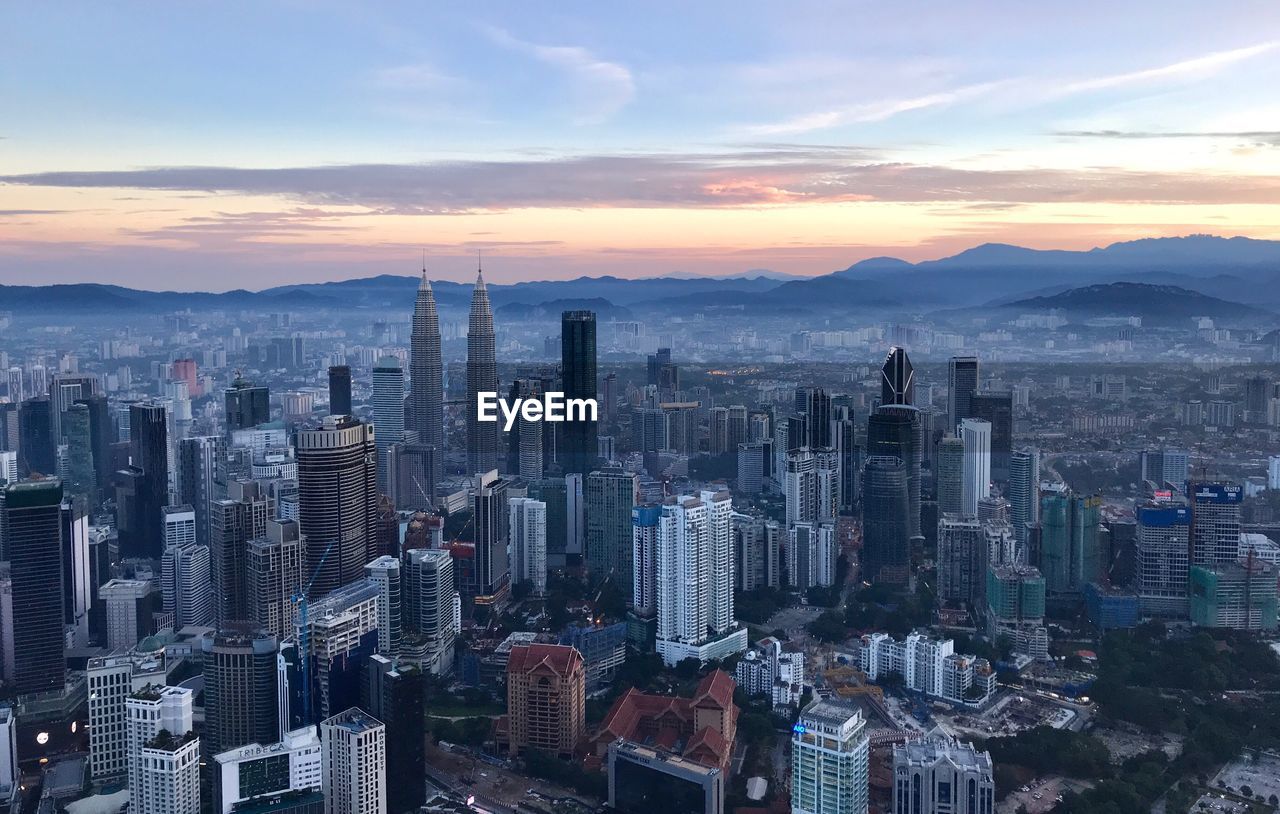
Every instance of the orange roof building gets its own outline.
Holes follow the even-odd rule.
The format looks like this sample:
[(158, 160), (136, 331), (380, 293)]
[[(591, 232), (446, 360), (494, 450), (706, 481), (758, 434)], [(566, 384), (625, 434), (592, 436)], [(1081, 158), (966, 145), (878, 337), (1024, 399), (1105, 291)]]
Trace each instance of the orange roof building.
[(585, 665), (581, 655), (574, 647), (536, 643), (512, 647), (507, 667), (507, 713), (495, 721), (495, 737), (499, 749), (514, 755), (533, 749), (564, 757), (572, 757), (584, 733), (585, 709)]
[(733, 700), (736, 683), (728, 673), (717, 669), (702, 679), (692, 698), (685, 698), (647, 694), (633, 688), (618, 698), (591, 739), (592, 751), (599, 756), (607, 755), (610, 742), (621, 739), (660, 748), (707, 766), (727, 769), (732, 753), (739, 711)]

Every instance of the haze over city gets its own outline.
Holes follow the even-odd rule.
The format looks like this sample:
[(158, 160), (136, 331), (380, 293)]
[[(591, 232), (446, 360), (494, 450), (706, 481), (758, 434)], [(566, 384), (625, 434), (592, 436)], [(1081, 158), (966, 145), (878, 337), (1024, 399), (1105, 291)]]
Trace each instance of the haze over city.
[(438, 279), (466, 280), (478, 249), (491, 255), (491, 282), (595, 276), (734, 275), (761, 269), (812, 277), (882, 253), (918, 262), (991, 241), (1041, 248), (1085, 249), (1134, 238), (1207, 232), (1265, 238), (1280, 235), (1280, 111), (1269, 101), (1280, 63), (1276, 5), (1257, 1), (1222, 10), (1205, 4), (969, 4), (921, 9), (892, 4), (716, 3), (693, 7), (365, 4), (250, 3), (236, 8), (181, 6), (159, 13), (145, 4), (25, 4), (3, 11), (7, 43), (0, 60), (0, 283), (107, 282), (147, 289), (228, 290), (410, 271), (423, 248)]

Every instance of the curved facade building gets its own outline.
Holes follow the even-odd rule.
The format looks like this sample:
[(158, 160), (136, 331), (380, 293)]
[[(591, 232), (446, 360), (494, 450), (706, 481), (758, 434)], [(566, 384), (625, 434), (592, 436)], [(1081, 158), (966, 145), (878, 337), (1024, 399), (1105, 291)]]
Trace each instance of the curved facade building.
[(470, 307), (467, 343), (467, 396), (466, 415), (469, 473), (483, 473), (498, 467), (498, 424), (494, 422), (479, 422), (477, 414), (478, 392), (498, 392), (494, 323), (486, 285), (479, 271)]
[(365, 564), (377, 556), (376, 527), (378, 496), (376, 469), (375, 428), (347, 416), (328, 416), (319, 428), (297, 431), (295, 441), (298, 469), (300, 526), (306, 541), (303, 582), (312, 585), (308, 594), (311, 598), (321, 597), (333, 590), (363, 577)]
[(412, 321), (410, 356), (410, 429), (417, 432), (419, 444), (436, 447), (433, 481), (439, 482), (444, 444), (443, 415), (443, 386), (441, 340), (437, 309), (432, 289), (424, 268), (417, 294)]

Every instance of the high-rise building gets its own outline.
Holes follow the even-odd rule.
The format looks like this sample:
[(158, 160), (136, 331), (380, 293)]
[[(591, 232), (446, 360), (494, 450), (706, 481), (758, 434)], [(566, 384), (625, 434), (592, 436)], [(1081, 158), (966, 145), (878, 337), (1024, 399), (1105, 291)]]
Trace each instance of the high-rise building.
[(572, 646), (536, 644), (512, 646), (507, 666), (507, 713), (499, 718), (495, 729), (499, 746), (514, 756), (535, 750), (562, 757), (571, 757), (585, 733), (585, 667), (581, 654)]
[(641, 581), (652, 583), (657, 620), (656, 650), (669, 667), (687, 658), (695, 658), (704, 663), (743, 651), (746, 647), (746, 631), (734, 622), (733, 576), (735, 572), (731, 497), (727, 491), (715, 492), (705, 490), (699, 494), (672, 498), (662, 505), (654, 539), (653, 575)]
[(757, 517), (735, 514), (733, 518), (735, 541), (735, 561), (737, 565), (737, 573), (735, 577), (735, 589), (741, 591), (752, 591), (762, 588), (781, 588), (781, 556), (783, 531), (778, 522)]
[(803, 432), (799, 438), (793, 439), (793, 446), (807, 445), (814, 449), (832, 447), (831, 428), (831, 398), (822, 388), (806, 388), (796, 394), (799, 405), (799, 411), (803, 417)]
[(509, 537), (510, 529), (509, 518), (508, 481), (498, 476), (495, 469), (482, 474), (478, 473), (472, 492), (473, 525), (475, 532), (475, 561), (476, 601), (481, 604), (504, 605), (510, 586)]
[[(115, 428), (111, 421), (107, 397), (101, 394), (92, 394), (80, 398), (75, 402), (88, 408), (89, 429), (95, 475), (95, 483), (99, 499), (103, 498), (109, 487), (112, 473), (111, 446), (115, 441)], [(4, 443), (0, 439), (0, 447)]]
[(899, 457), (873, 455), (865, 461), (863, 476), (863, 546), (862, 551), (863, 579), (873, 583), (882, 582), (894, 585), (906, 585), (910, 575), (910, 529), (908, 515), (908, 488), (906, 468)]
[(264, 744), (253, 743), (212, 756), (213, 814), (230, 814), (234, 811), (258, 813), (323, 814), (321, 743), (315, 726), (306, 726), (286, 732), (278, 743)]
[(950, 514), (961, 515), (965, 514), (964, 488), (965, 450), (963, 440), (949, 434), (939, 442), (937, 460), (935, 468), (935, 489), (939, 515)]
[(64, 414), (77, 400), (99, 393), (99, 383), (97, 377), (71, 373), (57, 373), (50, 380), (48, 390), (50, 400), (51, 430), (54, 443), (60, 443), (65, 439)]
[(1137, 587), (1141, 613), (1145, 616), (1168, 618), (1185, 618), (1188, 610), (1188, 579), (1190, 563), (1190, 509), (1184, 506), (1160, 505), (1138, 507), (1136, 533)]
[(724, 774), (719, 767), (708, 766), (678, 754), (674, 754), (655, 746), (648, 746), (619, 738), (608, 746), (609, 808), (619, 814), (648, 814), (659, 811), (669, 814), (722, 814), (724, 807)]
[(1045, 578), (1047, 594), (1056, 597), (1078, 597), (1087, 583), (1100, 579), (1105, 571), (1106, 564), (1103, 560), (1099, 534), (1101, 500), (1099, 496), (1078, 496), (1065, 489), (1043, 492), (1041, 499), (1041, 527), (1039, 567)]
[(68, 497), (77, 501), (87, 509), (98, 504), (98, 485), (96, 475), (97, 470), (91, 431), (89, 406), (76, 403), (69, 406), (62, 416), (63, 432), (67, 448), (67, 478), (64, 482)]
[(248, 540), (245, 559), (246, 619), (282, 640), (292, 636), (296, 599), (303, 587), (303, 542), (298, 521), (290, 519), (267, 520), (264, 535)]
[(975, 517), (964, 517), (948, 514), (941, 514), (938, 523), (937, 541), (938, 597), (942, 601), (960, 605), (977, 604), (982, 596), (988, 560), (987, 544), (982, 525)]
[(959, 430), (964, 449), (964, 462), (962, 478), (962, 494), (961, 499), (963, 514), (977, 517), (979, 503), (990, 494), (991, 472), (991, 424), (984, 420), (967, 418), (961, 420)]
[[(95, 600), (94, 586), (99, 584), (93, 575), (91, 562), (89, 517), (83, 506), (64, 497), (60, 512), (63, 572), (63, 620), (76, 646), (87, 644), (89, 640), (89, 612)], [(3, 522), (3, 493), (0, 489), (0, 529)]]
[(986, 616), (987, 634), (993, 641), (1006, 634), (1014, 640), (1014, 651), (1042, 659), (1048, 657), (1048, 634), (1042, 623), (1045, 612), (1045, 581), (1039, 570), (1033, 566), (1018, 564), (1003, 564), (989, 567), (986, 576)]
[(375, 437), (374, 428), (349, 417), (328, 416), (319, 428), (299, 430), (295, 437), (298, 467), (298, 493), (300, 529), (305, 541), (304, 575), (311, 585), (310, 597), (318, 597), (360, 578), (365, 564), (377, 554), (376, 521), (378, 510)]
[(63, 487), (58, 479), (13, 483), (5, 487), (3, 509), (7, 556), (10, 563), (13, 645), (12, 689), (20, 694), (62, 690), (66, 678), (64, 620), (62, 517)]
[(53, 475), (56, 470), (55, 444), (52, 431), (50, 402), (47, 396), (39, 396), (23, 402), (19, 408), (19, 468), (21, 473), (29, 476), (40, 475)]
[(228, 437), (234, 430), (251, 428), (270, 421), (269, 392), (267, 386), (258, 386), (237, 377), (224, 392), (225, 420)]
[(437, 447), (419, 443), (397, 443), (389, 448), (389, 467), (391, 479), (391, 496), (397, 510), (429, 510), (435, 507), (436, 473), (440, 468)]
[(1192, 623), (1201, 627), (1222, 628), (1257, 631), (1275, 631), (1277, 627), (1277, 566), (1250, 555), (1247, 559), (1236, 562), (1226, 562), (1209, 565), (1195, 565), (1190, 568), (1188, 580), (1189, 614)]
[(737, 491), (750, 495), (758, 494), (763, 490), (764, 484), (765, 460), (765, 445), (759, 442), (738, 443), (736, 485)]
[(546, 593), (546, 579), (547, 507), (545, 503), (531, 498), (509, 498), (509, 510), (511, 565), (511, 581), (513, 586), (527, 584), (531, 592), (538, 596)]
[(893, 774), (892, 811), (908, 814), (993, 814), (995, 791), (991, 755), (987, 752), (979, 752), (971, 745), (952, 740), (928, 738), (909, 742), (893, 748)]
[(162, 652), (133, 652), (88, 658), (86, 666), (86, 679), (88, 702), (89, 751), (90, 777), (97, 782), (120, 781), (127, 779), (129, 768), (128, 737), (128, 699), (134, 693), (150, 685), (164, 685), (167, 675), (166, 662)]
[(952, 357), (949, 362), (948, 375), (948, 430), (955, 433), (962, 419), (972, 417), (970, 410), (970, 399), (977, 390), (979, 374), (979, 360), (971, 355), (964, 357)]
[(410, 356), (410, 416), (409, 429), (418, 432), (418, 442), (436, 450), (433, 466), (433, 482), (440, 479), (444, 454), (443, 375), (439, 321), (433, 291), (424, 269), (416, 297), (412, 325)]
[[(563, 311), (561, 325), (561, 353), (564, 396), (566, 400), (579, 399), (596, 401), (597, 395), (596, 314), (590, 310)], [(568, 421), (562, 424), (564, 447), (560, 460), (564, 472), (585, 474), (591, 471), (597, 457), (597, 421), (594, 414), (591, 419)]]
[(167, 421), (165, 408), (158, 404), (132, 404), (129, 409), (130, 431), (130, 457), (132, 466), (139, 470), (134, 501), (136, 512), (129, 520), (128, 529), (121, 528), (119, 538), (121, 556), (159, 559), (163, 553), (162, 509), (169, 504), (169, 454)]
[(1238, 484), (1221, 482), (1191, 482), (1188, 487), (1188, 499), (1190, 506), (1190, 541), (1191, 565), (1211, 565), (1234, 562), (1238, 556), (1241, 509), (1243, 490)]
[[(512, 428), (508, 433), (508, 460), (507, 469), (525, 481), (531, 483), (541, 479), (545, 473), (544, 436), (544, 425), (542, 421), (532, 421), (525, 418), (522, 412), (516, 419)], [(519, 378), (513, 381), (509, 393), (509, 400), (514, 404), (518, 398), (540, 400), (543, 394), (542, 381), (536, 378)]]
[(389, 555), (383, 555), (367, 564), (365, 568), (367, 577), (378, 586), (377, 612), (378, 654), (393, 658), (399, 655), (403, 629), (403, 584), (400, 559)]
[(166, 546), (162, 560), (160, 581), (163, 609), (168, 614), (172, 614), (174, 630), (180, 630), (187, 626), (207, 626), (214, 620), (215, 610), (211, 553), (210, 548), (195, 541), (195, 513), (191, 506), (168, 506), (165, 511)]
[(890, 405), (915, 405), (915, 384), (913, 367), (904, 348), (891, 346), (882, 368), (881, 393), (881, 406)]
[(176, 502), (191, 506), (195, 513), (197, 542), (208, 546), (211, 541), (211, 504), (225, 495), (227, 477), (227, 462), (226, 439), (221, 436), (196, 436), (181, 439), (178, 443), (177, 453)]
[(130, 811), (140, 814), (200, 814), (200, 739), (194, 731), (192, 707), (193, 690), (184, 688), (153, 685), (137, 691), (127, 700), (128, 736), (128, 764)]
[(279, 741), (281, 723), (277, 659), (279, 648), (276, 637), (262, 631), (245, 628), (241, 630), (225, 630), (202, 640), (205, 709), (206, 713), (203, 734), (208, 754), (216, 754), (251, 743), (273, 743)]
[(400, 360), (393, 356), (383, 356), (373, 368), (373, 416), (378, 464), (378, 485), (382, 494), (389, 494), (389, 489), (391, 457), (388, 452), (390, 446), (404, 439), (404, 376)]
[(245, 585), (247, 552), (250, 541), (265, 536), (268, 520), (273, 514), (271, 504), (260, 481), (241, 480), (228, 483), (227, 498), (213, 501), (210, 506), (211, 536), (209, 548), (213, 575), (213, 589), (215, 600), (215, 620), (219, 622), (243, 621), (250, 618), (248, 610), (248, 592)]
[(636, 505), (639, 488), (639, 475), (616, 468), (608, 468), (587, 474), (584, 487), (585, 517), (585, 560), (593, 581), (608, 579), (623, 589), (632, 582), (632, 531), (631, 522), (632, 508)]
[(796, 523), (820, 522), (833, 521), (838, 514), (840, 502), (840, 458), (834, 450), (802, 448), (787, 453), (785, 471), (782, 478), (786, 512), (785, 517), (788, 527)]
[(1012, 451), (1013, 417), (1013, 407), (1012, 392), (978, 392), (970, 395), (970, 418), (987, 421), (991, 427), (990, 451), (991, 463), (991, 479), (1004, 484), (1009, 478), (1010, 458)]
[(907, 524), (909, 537), (913, 539), (921, 538), (920, 522), (921, 469), (923, 440), (919, 409), (905, 404), (892, 404), (879, 407), (868, 419), (868, 456), (895, 456), (903, 462), (908, 494)]
[(329, 415), (351, 415), (353, 406), (352, 401), (352, 379), (351, 368), (347, 365), (333, 365), (328, 368)]
[(365, 690), (361, 706), (379, 720), (385, 722), (387, 774), (399, 782), (389, 783), (388, 806), (392, 812), (416, 812), (425, 800), (425, 784), (417, 781), (425, 776), (425, 698), (426, 684), (423, 672), (415, 665), (397, 664), (394, 660), (375, 654), (366, 668)]
[(861, 710), (850, 702), (818, 699), (809, 704), (801, 713), (792, 733), (791, 811), (795, 814), (867, 814), (869, 798), (869, 737)]
[(1149, 481), (1155, 484), (1158, 489), (1163, 489), (1167, 484), (1181, 491), (1186, 487), (1190, 463), (1190, 454), (1184, 450), (1166, 448), (1155, 450), (1144, 450), (1139, 453), (1140, 478), (1144, 481)]
[(107, 646), (110, 651), (126, 650), (135, 647), (139, 641), (153, 633), (152, 617), (160, 604), (154, 590), (154, 585), (150, 580), (124, 579), (116, 578), (99, 587), (99, 594), (105, 604), (107, 624)]
[(404, 600), (403, 623), (407, 636), (412, 635), (418, 642), (424, 654), (420, 660), (426, 670), (434, 674), (448, 674), (452, 669), (454, 658), (454, 646), (459, 634), (460, 601), (454, 581), (453, 561), (449, 551), (440, 549), (411, 549), (405, 554), (403, 584)]
[(803, 592), (812, 587), (828, 587), (835, 584), (837, 575), (838, 547), (834, 522), (800, 522), (789, 526), (786, 550), (788, 584), (793, 588)]
[(469, 472), (478, 473), (496, 469), (498, 465), (498, 424), (494, 422), (482, 422), (478, 420), (478, 393), (485, 392), (496, 394), (498, 390), (494, 325), (487, 289), (482, 274), (478, 272), (471, 303), (467, 341), (467, 394), (466, 415)]
[(1030, 529), (1039, 523), (1039, 470), (1040, 454), (1038, 449), (1033, 446), (1013, 451), (1010, 458), (1010, 471), (1005, 495), (1009, 501), (1011, 519), (1016, 540), (1024, 549), (1028, 546), (1030, 539)]
[(388, 814), (386, 728), (382, 722), (354, 706), (323, 721), (321, 725), (323, 793), (325, 801), (325, 814)]

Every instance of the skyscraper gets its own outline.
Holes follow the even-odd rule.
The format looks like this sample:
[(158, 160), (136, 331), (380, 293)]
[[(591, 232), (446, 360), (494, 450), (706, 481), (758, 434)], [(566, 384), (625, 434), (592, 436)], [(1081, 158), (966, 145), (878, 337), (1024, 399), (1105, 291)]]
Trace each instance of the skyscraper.
[(439, 481), (444, 453), (443, 402), (443, 374), (439, 323), (433, 292), (424, 268), (416, 297), (412, 326), (410, 356), (410, 428), (418, 433), (418, 443), (435, 447), (434, 480)]
[(132, 465), (141, 471), (136, 498), (137, 514), (129, 535), (121, 535), (120, 542), (121, 555), (159, 559), (163, 552), (162, 509), (169, 504), (169, 461), (166, 410), (159, 404), (130, 404), (130, 456)]
[(378, 508), (375, 437), (375, 428), (349, 417), (328, 416), (319, 428), (297, 431), (295, 438), (298, 464), (299, 512), (300, 529), (305, 540), (304, 579), (311, 582), (311, 597), (320, 597), (363, 576), (363, 566), (377, 554), (376, 523)]
[(586, 527), (585, 542), (587, 567), (593, 581), (608, 579), (625, 592), (632, 579), (631, 563), (632, 545), (631, 517), (639, 485), (639, 476), (618, 468), (610, 468), (590, 473), (585, 479), (584, 492)]
[(321, 722), (323, 790), (326, 814), (387, 814), (387, 777), (386, 728), (382, 722), (358, 708), (353, 707)]
[(1056, 597), (1078, 597), (1087, 583), (1101, 578), (1105, 572), (1099, 536), (1101, 497), (1076, 495), (1064, 488), (1044, 492), (1041, 497), (1041, 530), (1039, 568), (1044, 576), (1047, 594)]
[(135, 692), (127, 700), (127, 743), (130, 811), (139, 814), (197, 814), (200, 810), (200, 738), (193, 732), (192, 689), (151, 685)]
[(869, 737), (861, 710), (850, 702), (818, 699), (804, 709), (792, 731), (791, 810), (793, 814), (867, 814), (869, 799)]
[[(597, 386), (596, 315), (591, 310), (563, 311), (561, 326), (561, 351), (564, 393), (566, 399), (597, 399)], [(564, 452), (560, 458), (565, 473), (589, 473), (597, 457), (597, 420), (572, 420), (563, 424)]]
[(467, 392), (466, 417), (469, 472), (478, 473), (496, 469), (498, 465), (498, 424), (494, 422), (482, 422), (478, 420), (478, 394), (482, 392), (498, 393), (494, 323), (487, 290), (482, 274), (478, 272), (471, 303), (467, 340)]
[(88, 509), (97, 505), (97, 497), (96, 464), (92, 442), (89, 409), (87, 405), (77, 403), (69, 406), (62, 416), (64, 438), (67, 445), (67, 481), (65, 485), (68, 495)]
[[(426, 685), (422, 671), (416, 666), (398, 663), (383, 656), (374, 655), (366, 669), (366, 689), (362, 704), (374, 717), (385, 723), (387, 774), (396, 781), (388, 784), (388, 807), (391, 812), (417, 812), (425, 798), (425, 784), (415, 781), (425, 776), (425, 718), (424, 714)], [(415, 782), (402, 782), (407, 778), (413, 778)]]
[(1238, 484), (1221, 482), (1191, 482), (1188, 487), (1188, 496), (1191, 510), (1190, 523), (1190, 543), (1191, 565), (1211, 565), (1234, 562), (1238, 557), (1239, 544), (1242, 490)]
[(383, 555), (365, 565), (366, 576), (378, 586), (378, 596), (376, 605), (378, 638), (378, 653), (384, 656), (395, 658), (400, 651), (403, 629), (403, 585), (401, 563), (397, 556)]
[(913, 367), (904, 348), (896, 347), (891, 348), (882, 367), (881, 396), (881, 405), (914, 405), (915, 388)]
[(110, 449), (115, 440), (115, 429), (110, 419), (108, 400), (104, 394), (95, 394), (81, 397), (75, 403), (85, 405), (88, 411), (90, 437), (95, 475), (95, 485), (98, 491), (98, 500), (102, 499), (110, 484), (112, 468)]
[(865, 461), (863, 476), (863, 579), (872, 582), (882, 582), (898, 585), (907, 585), (910, 569), (910, 540), (908, 516), (908, 493), (906, 468), (899, 457), (875, 455)]
[(507, 712), (497, 724), (499, 747), (505, 746), (510, 755), (519, 755), (531, 750), (538, 750), (551, 755), (569, 757), (573, 755), (585, 731), (585, 667), (581, 653), (572, 646), (535, 643), (512, 647), (507, 668)]
[(653, 543), (652, 577), (642, 578), (639, 584), (652, 584), (657, 619), (656, 650), (669, 667), (687, 658), (694, 658), (704, 663), (712, 659), (721, 659), (746, 649), (746, 630), (735, 624), (733, 588), (735, 566), (731, 498), (728, 492), (703, 490), (699, 495), (686, 495), (669, 499), (661, 507)]
[(962, 480), (962, 495), (961, 499), (963, 514), (977, 517), (979, 502), (990, 495), (991, 465), (991, 426), (989, 422), (977, 419), (967, 418), (960, 422), (960, 436), (964, 449), (964, 462)]
[(329, 395), (329, 414), (334, 415), (352, 415), (352, 381), (351, 370), (348, 365), (335, 365), (328, 368)]
[(979, 372), (979, 362), (977, 357), (968, 356), (964, 357), (952, 357), (949, 362), (948, 381), (948, 430), (954, 432), (963, 418), (971, 417), (970, 408), (970, 399), (977, 389)]
[(1136, 533), (1137, 585), (1141, 614), (1148, 616), (1167, 618), (1185, 618), (1188, 610), (1188, 598), (1190, 510), (1183, 506), (1153, 506), (1138, 507)]
[(994, 810), (995, 793), (992, 761), (989, 752), (979, 752), (971, 745), (951, 740), (927, 738), (923, 740), (911, 741), (893, 748), (893, 812), (920, 812), (924, 814), (991, 814)]
[(918, 408), (905, 404), (892, 404), (879, 407), (868, 419), (868, 456), (889, 456), (898, 458), (903, 462), (908, 494), (907, 520), (908, 537), (920, 538), (920, 501), (922, 446), (922, 431)]
[(295, 598), (303, 587), (303, 555), (301, 534), (297, 520), (267, 520), (265, 534), (248, 541), (245, 559), (246, 616), (249, 621), (260, 626), (267, 632), (282, 640), (291, 637), (294, 632), (293, 621), (296, 613)]
[(964, 442), (953, 435), (949, 434), (938, 444), (938, 454), (935, 469), (935, 490), (939, 514), (953, 514), (960, 515), (965, 513), (963, 493), (965, 457)]
[(1009, 478), (1006, 493), (1011, 508), (1010, 512), (1016, 539), (1024, 549), (1028, 546), (1031, 528), (1039, 522), (1039, 450), (1033, 446), (1013, 451), (1010, 458)]
[(988, 554), (982, 525), (973, 517), (960, 517), (955, 515), (941, 514), (938, 525), (937, 584), (938, 596), (940, 600), (958, 605), (978, 604), (985, 583)]
[(220, 623), (244, 621), (251, 618), (249, 611), (249, 595), (245, 581), (249, 541), (265, 535), (268, 521), (272, 513), (270, 502), (259, 481), (234, 481), (228, 485), (228, 497), (213, 501), (210, 506), (210, 553), (213, 576), (212, 582), (215, 601), (215, 619)]
[(991, 441), (990, 445), (991, 465), (991, 479), (1004, 484), (1009, 478), (1010, 459), (1012, 451), (1013, 417), (1012, 393), (1008, 391), (1001, 392), (975, 392), (970, 397), (969, 417), (988, 421), (991, 426)]
[(407, 637), (419, 642), (426, 656), (420, 662), (429, 673), (446, 675), (452, 671), (454, 655), (454, 645), (459, 633), (457, 617), (459, 598), (454, 581), (453, 558), (446, 549), (409, 549), (404, 559), (403, 595), (404, 601), (403, 624)]
[(546, 591), (547, 565), (547, 507), (545, 503), (531, 498), (524, 497), (509, 499), (509, 511), (511, 563), (511, 585), (527, 584), (532, 593), (543, 596)]
[(209, 755), (252, 743), (269, 744), (280, 740), (280, 725), (277, 658), (279, 647), (275, 637), (265, 632), (245, 628), (237, 630), (225, 630), (202, 640), (204, 688), (206, 717), (203, 733)]
[(178, 444), (176, 490), (176, 502), (189, 505), (194, 509), (196, 541), (207, 546), (211, 540), (211, 507), (213, 502), (224, 495), (227, 484), (227, 468), (226, 439), (220, 436), (199, 436), (184, 438)]
[(508, 481), (498, 476), (496, 469), (478, 474), (472, 492), (473, 525), (475, 532), (476, 601), (483, 604), (504, 604), (510, 584), (509, 554)]
[(270, 421), (269, 392), (267, 386), (258, 386), (237, 377), (224, 392), (225, 417), (226, 429), (229, 438), (231, 432), (238, 429), (247, 429)]
[(404, 436), (404, 375), (399, 359), (393, 356), (383, 356), (373, 368), (373, 418), (376, 437), (378, 487), (382, 494), (389, 494), (390, 470), (390, 457), (388, 449), (391, 445), (402, 441)]
[(7, 554), (10, 563), (13, 639), (13, 690), (19, 694), (62, 690), (66, 674), (65, 661), (63, 561), (61, 504), (63, 497), (62, 482), (56, 479), (12, 483), (5, 488), (3, 507)]
[(56, 448), (53, 438), (51, 421), (50, 402), (47, 396), (41, 396), (22, 402), (19, 409), (19, 472), (25, 475), (53, 475), (56, 470)]
[(196, 514), (190, 505), (166, 507), (164, 511), (165, 547), (161, 569), (161, 593), (165, 612), (173, 614), (173, 628), (178, 631), (189, 625), (204, 626), (213, 622), (215, 608), (212, 590), (212, 569), (209, 546), (196, 543)]
[(66, 373), (56, 373), (49, 382), (49, 396), (51, 404), (51, 432), (55, 443), (61, 443), (65, 437), (65, 430), (63, 426), (63, 414), (78, 400), (98, 393), (98, 380), (96, 376)]

